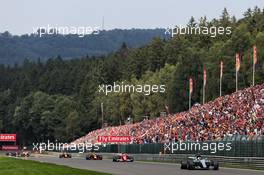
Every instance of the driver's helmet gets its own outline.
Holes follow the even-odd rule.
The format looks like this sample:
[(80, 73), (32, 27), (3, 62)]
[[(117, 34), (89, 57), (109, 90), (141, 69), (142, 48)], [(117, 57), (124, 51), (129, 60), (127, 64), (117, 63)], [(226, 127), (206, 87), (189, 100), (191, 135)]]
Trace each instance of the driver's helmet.
[(198, 153), (197, 155), (196, 153), (196, 157), (199, 161), (200, 160), (202, 156), (200, 156), (202, 155)]
[(126, 161), (127, 159), (127, 155), (124, 153), (122, 153), (122, 159)]

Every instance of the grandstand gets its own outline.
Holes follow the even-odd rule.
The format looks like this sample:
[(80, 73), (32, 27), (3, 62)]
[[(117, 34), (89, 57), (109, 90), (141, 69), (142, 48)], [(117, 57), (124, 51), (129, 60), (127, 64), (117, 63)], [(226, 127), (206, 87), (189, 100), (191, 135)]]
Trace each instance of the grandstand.
[(95, 143), (97, 139), (97, 136), (105, 136), (109, 135), (114, 136), (131, 135), (132, 139), (131, 143), (137, 144), (156, 143), (162, 143), (170, 141), (217, 141), (222, 140), (226, 137), (237, 135), (245, 135), (249, 137), (255, 137), (258, 135), (264, 135), (264, 83), (262, 84), (247, 88), (228, 95), (222, 96), (203, 105), (197, 104), (192, 107), (189, 111), (174, 114), (170, 114), (149, 120), (144, 120), (138, 123), (111, 127), (95, 130), (76, 140), (72, 143), (79, 143), (88, 142)]

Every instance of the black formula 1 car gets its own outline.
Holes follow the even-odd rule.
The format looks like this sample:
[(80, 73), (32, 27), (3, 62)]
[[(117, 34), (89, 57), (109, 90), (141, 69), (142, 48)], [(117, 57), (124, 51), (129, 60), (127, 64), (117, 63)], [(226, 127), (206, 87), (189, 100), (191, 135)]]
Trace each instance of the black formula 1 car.
[(196, 155), (192, 157), (188, 157), (187, 160), (185, 160), (181, 161), (181, 169), (186, 169), (190, 170), (197, 169), (204, 169), (208, 170), (211, 169), (215, 170), (219, 170), (219, 166), (218, 162), (211, 160), (207, 159), (209, 158), (203, 157), (199, 154)]
[(95, 153), (91, 153), (86, 155), (86, 160), (102, 160), (103, 158), (103, 156), (101, 155), (99, 155)]
[(113, 157), (113, 162), (133, 162), (134, 160), (135, 159), (131, 156), (126, 155), (128, 154), (122, 153), (120, 154), (118, 154)]
[(18, 152), (8, 152), (7, 151), (6, 156), (13, 157), (19, 157), (20, 155), (20, 153)]
[(59, 153), (59, 158), (72, 158), (71, 154), (64, 152), (60, 154)]
[(29, 157), (30, 155), (30, 153), (26, 151), (22, 151), (24, 152), (8, 152), (7, 151), (6, 156), (13, 157)]

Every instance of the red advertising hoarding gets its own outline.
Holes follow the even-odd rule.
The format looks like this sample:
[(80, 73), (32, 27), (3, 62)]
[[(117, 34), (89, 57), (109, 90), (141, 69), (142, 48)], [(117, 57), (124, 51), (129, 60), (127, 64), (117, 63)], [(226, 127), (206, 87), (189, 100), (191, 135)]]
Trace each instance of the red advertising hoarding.
[(16, 142), (16, 134), (0, 134), (0, 142)]
[(14, 150), (19, 150), (19, 146), (17, 145), (3, 145), (2, 148), (3, 151)]
[(98, 142), (109, 143), (126, 143), (131, 142), (131, 136), (98, 136), (97, 139)]

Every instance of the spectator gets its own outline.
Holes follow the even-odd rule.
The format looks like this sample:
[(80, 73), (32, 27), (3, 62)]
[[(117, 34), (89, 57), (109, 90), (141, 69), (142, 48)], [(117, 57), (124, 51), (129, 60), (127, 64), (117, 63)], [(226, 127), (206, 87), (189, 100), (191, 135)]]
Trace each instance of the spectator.
[(95, 143), (97, 139), (97, 136), (114, 135), (120, 136), (125, 135), (129, 135), (133, 138), (132, 142), (137, 144), (160, 143), (171, 141), (183, 141), (187, 140), (192, 141), (221, 140), (225, 137), (239, 134), (242, 135), (246, 135), (253, 138), (255, 135), (264, 135), (264, 84), (262, 84), (239, 91), (232, 94), (220, 97), (203, 105), (196, 104), (188, 111), (166, 116), (160, 117), (150, 120), (144, 120), (138, 123), (106, 128), (96, 130), (89, 133), (85, 136), (78, 139), (73, 143), (92, 142), (90, 143)]

